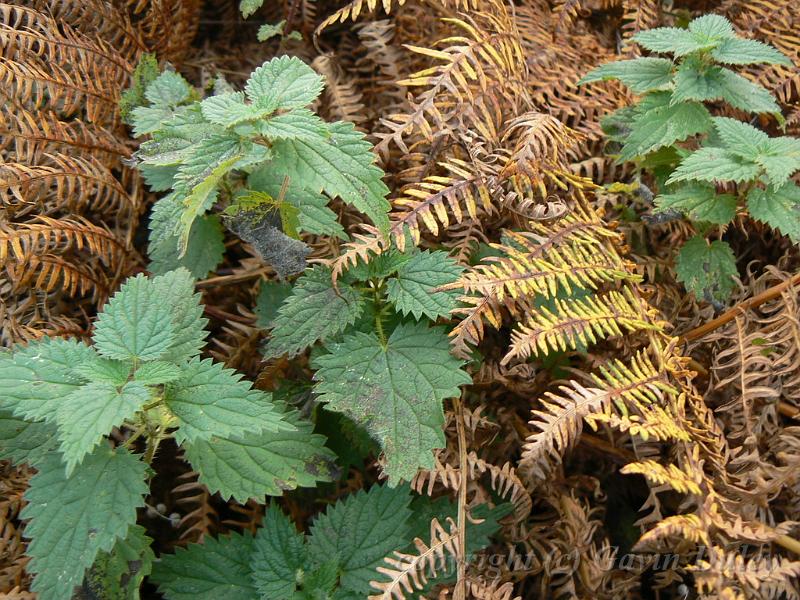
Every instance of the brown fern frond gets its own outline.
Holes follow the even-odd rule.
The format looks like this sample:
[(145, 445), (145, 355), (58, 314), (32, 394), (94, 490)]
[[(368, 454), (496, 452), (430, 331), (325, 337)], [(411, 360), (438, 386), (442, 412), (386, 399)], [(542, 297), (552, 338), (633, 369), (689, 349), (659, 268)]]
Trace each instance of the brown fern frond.
[[(96, 40), (102, 40), (128, 59), (133, 61), (142, 52), (147, 51), (147, 45), (142, 37), (141, 33), (133, 23), (128, 12), (120, 9), (115, 3), (99, 0), (29, 0), (30, 8), (49, 16), (61, 23), (68, 23), (71, 27)], [(15, 27), (20, 30), (25, 27)]]
[(78, 214), (89, 212), (105, 215), (117, 213), (134, 215), (138, 209), (133, 199), (112, 172), (94, 156), (70, 156), (58, 153), (42, 155), (47, 164), (8, 163), (0, 164), (0, 203), (8, 217), (18, 217), (35, 212), (46, 215), (60, 210)]
[[(626, 42), (630, 41), (633, 36), (644, 30), (655, 28), (660, 24), (661, 18), (661, 4), (660, 0), (622, 0), (622, 4), (624, 9), (623, 16), (624, 23), (622, 29), (623, 38)], [(638, 55), (639, 51), (637, 45), (633, 44), (626, 44), (625, 49), (625, 53), (631, 55)]]
[[(379, 5), (379, 0), (353, 0), (325, 19), (319, 26), (316, 31), (316, 35), (331, 25), (339, 22), (343, 23), (349, 20), (355, 21), (358, 18), (362, 11), (371, 12), (375, 11)], [(446, 6), (451, 6), (456, 9), (476, 9), (479, 5), (479, 0), (436, 0)], [(407, 0), (380, 0), (380, 5), (387, 15), (391, 14), (392, 9), (396, 7), (401, 7), (405, 4)]]
[(688, 568), (694, 575), (697, 592), (722, 594), (724, 590), (731, 590), (741, 598), (756, 598), (768, 600), (797, 596), (800, 591), (798, 580), (800, 576), (800, 561), (794, 561), (778, 556), (757, 556), (751, 559), (746, 558), (740, 553), (727, 551), (719, 546), (713, 545), (708, 548), (708, 560), (703, 559)]
[(324, 90), (327, 110), (333, 119), (349, 121), (357, 124), (366, 120), (362, 95), (352, 81), (343, 73), (341, 68), (334, 61), (331, 55), (320, 55), (312, 61), (311, 66), (321, 75), (325, 78), (326, 85)]
[(407, 596), (425, 587), (431, 578), (436, 578), (440, 572), (451, 570), (454, 564), (463, 559), (459, 552), (457, 539), (459, 531), (453, 519), (448, 519), (449, 530), (444, 528), (435, 518), (431, 521), (430, 539), (427, 543), (416, 537), (414, 541), (415, 554), (395, 552), (393, 557), (387, 557), (383, 560), (388, 566), (377, 567), (377, 571), (385, 577), (381, 580), (370, 581), (370, 585), (381, 593), (369, 596), (369, 600), (405, 600)]
[[(531, 512), (532, 500), (511, 463), (507, 462), (501, 467), (488, 462), (478, 456), (476, 452), (472, 451), (467, 454), (467, 478), (471, 481), (477, 481), (483, 474), (488, 474), (491, 489), (501, 497), (514, 504), (514, 523), (523, 522)], [(418, 492), (432, 495), (436, 485), (440, 484), (448, 489), (458, 491), (461, 485), (461, 469), (441, 461), (437, 455), (432, 469), (420, 470), (411, 483), (411, 488)]]
[(203, 538), (216, 532), (218, 525), (218, 516), (217, 512), (211, 503), (211, 496), (206, 487), (197, 481), (197, 472), (187, 472), (177, 477), (177, 485), (172, 489), (172, 493), (175, 498), (175, 504), (185, 512), (178, 523), (178, 527), (181, 531), (180, 539), (190, 542), (201, 542)]
[(121, 157), (130, 157), (131, 150), (110, 131), (97, 125), (90, 125), (79, 120), (62, 122), (54, 112), (47, 110), (40, 110), (34, 113), (20, 107), (6, 104), (0, 108), (0, 152), (11, 155), (11, 162), (38, 164), (43, 161), (43, 154), (62, 152), (70, 155), (77, 154), (94, 156), (105, 163), (115, 162)]
[(575, 176), (570, 167), (569, 152), (574, 150), (581, 140), (581, 136), (563, 125), (560, 121), (549, 115), (536, 112), (528, 112), (512, 120), (506, 128), (503, 141), (507, 143), (516, 140), (513, 152), (499, 174), (501, 180), (510, 179), (516, 192), (525, 198), (537, 191), (542, 198), (547, 198), (552, 190), (568, 190), (572, 184), (580, 188), (591, 187), (591, 182)]
[(510, 582), (500, 583), (499, 581), (489, 582), (471, 580), (468, 584), (469, 592), (474, 600), (521, 600), (521, 596), (514, 596), (514, 585)]
[(393, 210), (390, 216), (391, 223), (390, 236), (401, 251), (405, 248), (406, 234), (410, 233), (411, 237), (415, 244), (419, 244), (421, 224), (434, 236), (440, 234), (440, 227), (445, 230), (452, 224), (460, 224), (467, 218), (475, 220), (479, 214), (489, 214), (493, 213), (492, 196), (489, 187), (489, 183), (466, 162), (452, 157), (449, 161), (440, 163), (447, 175), (431, 175), (418, 183), (407, 186), (403, 189), (400, 196), (392, 200)]
[(499, 4), (494, 13), (480, 13), (475, 17), (481, 19), (481, 24), (471, 17), (442, 20), (456, 28), (463, 34), (442, 39), (439, 45), (444, 49), (438, 49), (408, 45), (409, 49), (436, 62), (435, 66), (417, 72), (407, 79), (399, 81), (398, 85), (425, 89), (410, 101), (410, 111), (390, 115), (380, 121), (389, 132), (379, 134), (376, 149), (382, 155), (388, 154), (389, 145), (393, 144), (405, 153), (409, 152), (405, 139), (413, 133), (432, 143), (436, 138), (449, 135), (455, 126), (449, 122), (454, 120), (465, 128), (480, 132), (488, 139), (492, 139), (500, 124), (497, 120), (497, 111), (490, 108), (500, 97), (513, 104), (528, 93), (521, 84), (521, 77), (526, 69), (524, 58), (515, 27), (504, 6)]
[(19, 224), (0, 224), (0, 264), (6, 265), (13, 261), (21, 263), (28, 261), (35, 256), (40, 256), (49, 252), (87, 249), (94, 255), (99, 257), (108, 264), (119, 262), (126, 254), (125, 248), (111, 232), (80, 217), (73, 219), (57, 219), (41, 216), (35, 222)]

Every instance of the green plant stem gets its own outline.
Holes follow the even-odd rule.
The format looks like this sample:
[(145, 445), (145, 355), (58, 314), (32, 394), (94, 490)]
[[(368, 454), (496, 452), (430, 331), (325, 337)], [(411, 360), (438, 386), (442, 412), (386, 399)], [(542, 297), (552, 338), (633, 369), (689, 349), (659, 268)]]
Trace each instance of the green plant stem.
[(144, 460), (146, 464), (151, 464), (153, 460), (159, 445), (162, 439), (161, 430), (159, 426), (153, 433), (153, 435), (148, 437), (146, 451), (144, 456)]
[(385, 307), (382, 296), (382, 290), (383, 286), (381, 281), (381, 283), (373, 287), (374, 300), (376, 305), (375, 324), (376, 332), (382, 346), (385, 348), (388, 342), (385, 334), (382, 320)]

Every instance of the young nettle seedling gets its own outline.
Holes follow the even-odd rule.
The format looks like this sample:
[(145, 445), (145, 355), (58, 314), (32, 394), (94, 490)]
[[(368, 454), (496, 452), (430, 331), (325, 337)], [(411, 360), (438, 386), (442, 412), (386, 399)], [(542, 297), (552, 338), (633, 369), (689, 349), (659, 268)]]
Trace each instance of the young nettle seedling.
[(135, 154), (139, 169), (153, 191), (171, 191), (155, 204), (151, 218), (149, 252), (153, 272), (161, 273), (182, 265), (201, 278), (220, 263), (224, 251), (220, 218), (211, 208), (223, 208), (228, 228), (252, 245), (283, 277), (303, 271), (308, 248), (298, 238), (301, 232), (349, 239), (328, 202), (335, 197), (363, 212), (381, 230), (388, 229), (388, 187), (382, 182), (383, 172), (376, 164), (371, 144), (348, 122), (325, 122), (308, 108), (322, 92), (324, 79), (298, 58), (285, 56), (271, 59), (253, 72), (241, 92), (219, 79), (212, 95), (204, 99), (177, 73), (166, 71), (147, 86), (142, 104), (129, 110), (135, 136), (150, 136)]
[[(243, 502), (332, 479), (335, 455), (324, 446), (325, 437), (312, 433), (312, 424), (220, 363), (198, 357), (206, 335), (201, 305), (191, 275), (183, 268), (151, 279), (142, 275), (129, 279), (98, 315), (91, 346), (75, 340), (45, 338), (0, 354), (0, 458), (32, 464), (39, 472), (32, 478), (21, 517), (29, 521), (24, 533), (29, 539), (27, 569), (35, 576), (32, 588), (42, 600), (68, 600), (87, 574), (106, 591), (132, 579), (137, 587), (153, 559), (143, 529), (136, 525), (136, 512), (145, 505), (151, 462), (164, 439), (173, 438), (210, 492)], [(123, 568), (110, 568), (120, 560)]]
[(790, 60), (770, 45), (737, 36), (730, 22), (718, 15), (707, 15), (693, 20), (686, 29), (667, 27), (641, 32), (632, 39), (645, 49), (657, 54), (671, 54), (672, 58), (644, 57), (602, 65), (584, 77), (581, 84), (616, 78), (641, 97), (636, 104), (618, 110), (604, 119), (603, 126), (611, 140), (620, 144), (619, 161), (631, 161), (652, 174), (659, 191), (655, 199), (655, 213), (679, 212), (692, 221), (698, 233), (677, 252), (677, 273), (681, 282), (699, 297), (714, 301), (726, 300), (734, 287), (735, 255), (725, 240), (707, 241), (706, 236), (718, 237), (739, 211), (780, 231), (796, 242), (800, 240), (800, 189), (790, 178), (800, 167), (800, 140), (792, 137), (772, 137), (752, 124), (724, 116), (713, 116), (710, 107), (727, 106), (752, 115), (767, 115), (782, 123), (779, 106), (769, 91), (728, 67), (759, 64), (792, 65)]

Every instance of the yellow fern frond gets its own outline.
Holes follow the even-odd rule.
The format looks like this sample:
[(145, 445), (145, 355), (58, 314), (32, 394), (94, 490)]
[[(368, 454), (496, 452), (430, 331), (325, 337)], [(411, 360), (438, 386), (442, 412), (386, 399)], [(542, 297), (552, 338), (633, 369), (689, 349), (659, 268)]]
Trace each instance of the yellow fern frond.
[(614, 406), (625, 416), (630, 412), (643, 412), (649, 405), (657, 404), (665, 393), (676, 397), (678, 392), (666, 379), (666, 374), (656, 369), (645, 353), (639, 353), (627, 364), (619, 360), (612, 361), (599, 368), (600, 373), (591, 375), (595, 387), (586, 387), (575, 381), (559, 388), (560, 395), (549, 391), (541, 401), (544, 408), (532, 410), (533, 420), (529, 423), (536, 431), (527, 438), (520, 461), (520, 468), (532, 474), (535, 478), (544, 479), (554, 466), (560, 463), (562, 455), (574, 445), (582, 430), (583, 420), (591, 421), (590, 415), (603, 412), (607, 407)]
[(506, 128), (503, 141), (508, 144), (514, 143), (514, 149), (499, 175), (500, 179), (510, 179), (516, 192), (525, 198), (536, 192), (543, 198), (547, 198), (552, 190), (566, 190), (572, 185), (589, 188), (593, 186), (590, 180), (584, 179), (572, 173), (568, 153), (574, 149), (581, 140), (581, 136), (550, 115), (536, 112), (528, 112), (512, 120)]
[(642, 305), (626, 286), (622, 293), (614, 291), (600, 296), (591, 296), (585, 299), (554, 299), (554, 309), (544, 307), (529, 314), (527, 318), (512, 334), (510, 349), (501, 363), (506, 364), (513, 359), (527, 359), (531, 354), (570, 350), (582, 345), (587, 346), (607, 337), (621, 336), (627, 333), (648, 329), (658, 329), (658, 325), (645, 318), (650, 308)]
[(702, 475), (695, 472), (688, 472), (673, 464), (665, 465), (650, 460), (626, 464), (620, 471), (625, 474), (638, 474), (643, 476), (649, 481), (658, 485), (667, 485), (676, 491), (683, 494), (693, 494), (699, 496), (702, 492), (699, 484), (702, 480)]
[(623, 280), (634, 281), (640, 279), (628, 270), (626, 263), (614, 252), (607, 251), (603, 238), (618, 236), (599, 223), (584, 221), (573, 215), (568, 215), (556, 224), (548, 226), (531, 223), (533, 231), (529, 233), (507, 232), (508, 237), (514, 245), (492, 244), (505, 256), (488, 258), (484, 263), (466, 272), (457, 284), (453, 284), (450, 288), (462, 287), (467, 292), (476, 292), (502, 300), (507, 297), (514, 299), (540, 295), (548, 298), (557, 295), (560, 285), (569, 293), (574, 287), (596, 289), (600, 284)]
[(493, 211), (492, 196), (487, 181), (466, 162), (452, 157), (449, 161), (439, 164), (448, 174), (429, 176), (419, 182), (405, 187), (399, 197), (392, 200), (393, 209), (390, 215), (391, 224), (390, 235), (400, 250), (404, 251), (406, 240), (406, 233), (409, 232), (415, 244), (420, 242), (420, 229), (422, 224), (432, 235), (439, 235), (440, 228), (445, 229), (453, 223), (460, 224), (466, 218), (477, 219), (479, 212), (490, 215)]
[(695, 544), (708, 544), (708, 531), (698, 516), (694, 514), (686, 514), (684, 515), (674, 515), (664, 518), (649, 530), (643, 534), (637, 542), (635, 547), (637, 551), (645, 552), (649, 551), (654, 552), (674, 547), (669, 538), (680, 538)]

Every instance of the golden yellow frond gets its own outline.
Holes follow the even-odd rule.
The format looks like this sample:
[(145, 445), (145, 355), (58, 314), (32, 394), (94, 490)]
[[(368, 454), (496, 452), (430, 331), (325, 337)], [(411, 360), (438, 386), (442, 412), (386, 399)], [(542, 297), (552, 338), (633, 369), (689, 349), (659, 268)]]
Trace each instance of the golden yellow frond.
[(596, 343), (599, 339), (618, 336), (637, 331), (658, 329), (657, 324), (644, 318), (651, 310), (634, 297), (628, 288), (623, 288), (623, 292), (614, 291), (598, 296), (590, 296), (584, 299), (554, 299), (553, 309), (543, 306), (539, 310), (534, 309), (512, 334), (510, 349), (502, 361), (504, 365), (514, 359), (526, 359), (533, 354), (546, 354), (551, 351), (565, 351)]
[(695, 472), (688, 472), (673, 464), (665, 465), (650, 460), (626, 464), (620, 471), (625, 474), (638, 474), (643, 476), (649, 481), (658, 485), (667, 485), (682, 494), (693, 494), (699, 496), (702, 492), (699, 484), (702, 480), (702, 476)]

